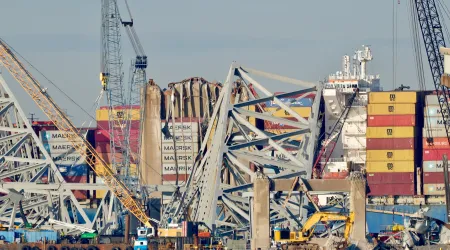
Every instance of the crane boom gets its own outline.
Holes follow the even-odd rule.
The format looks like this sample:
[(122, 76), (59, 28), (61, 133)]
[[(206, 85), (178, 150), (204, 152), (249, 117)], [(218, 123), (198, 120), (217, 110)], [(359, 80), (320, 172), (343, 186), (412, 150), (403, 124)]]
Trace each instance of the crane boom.
[[(23, 65), (4, 41), (0, 39), (0, 60), (3, 65), (18, 82), (21, 86), (31, 97), (39, 107), (49, 118), (61, 132), (68, 134), (72, 132), (76, 136), (66, 136), (72, 144), (74, 148), (81, 156), (86, 157), (86, 161), (96, 174), (103, 179), (105, 183), (123, 205), (127, 209), (140, 221), (148, 227), (152, 227), (150, 221), (158, 223), (158, 221), (150, 218), (146, 215), (144, 208), (132, 197), (131, 193), (123, 183), (115, 177), (112, 170), (100, 156), (88, 141), (82, 136), (81, 136), (76, 128), (61, 109), (41, 86), (38, 82)], [(95, 167), (96, 163), (102, 167), (105, 171), (98, 171)], [(81, 144), (77, 143), (81, 140)]]

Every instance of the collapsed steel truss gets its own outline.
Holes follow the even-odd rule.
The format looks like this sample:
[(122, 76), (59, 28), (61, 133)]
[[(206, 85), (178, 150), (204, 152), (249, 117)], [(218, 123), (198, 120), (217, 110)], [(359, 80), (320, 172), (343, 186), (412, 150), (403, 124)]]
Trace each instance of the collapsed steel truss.
[[(118, 227), (114, 206), (114, 199), (110, 199), (107, 194), (98, 207), (94, 218), (89, 218), (85, 211), (75, 197), (72, 191), (77, 190), (107, 190), (106, 186), (101, 184), (71, 183), (66, 183), (63, 177), (42, 143), (34, 132), (19, 103), (0, 73), (0, 191), (3, 195), (0, 199), (0, 223), (7, 225), (11, 228), (18, 226), (23, 226), (24, 222), (21, 216), (26, 216), (27, 221), (31, 223), (36, 227), (47, 228), (49, 218), (71, 224), (75, 224), (89, 228), (93, 228), (102, 233), (108, 234)], [(63, 229), (67, 232), (71, 232), (70, 228), (60, 227), (54, 227), (54, 229)], [(22, 206), (22, 213), (20, 207), (20, 201)]]
[[(252, 181), (258, 175), (270, 170), (274, 172), (268, 176), (272, 179), (288, 179), (298, 176), (311, 177), (315, 150), (321, 126), (320, 107), (322, 84), (309, 83), (244, 67), (233, 62), (211, 117), (209, 125), (191, 174), (183, 191), (175, 192), (171, 201), (164, 210), (160, 226), (165, 228), (171, 223), (179, 223), (184, 220), (200, 221), (210, 228), (216, 227), (220, 235), (225, 235), (233, 232), (247, 231), (251, 222)], [(271, 194), (271, 224), (289, 221), (292, 226), (300, 226), (307, 213), (301, 208), (307, 198), (298, 193), (290, 197), (286, 207), (282, 206), (287, 195), (279, 192)], [(289, 107), (290, 103), (284, 103), (279, 99), (294, 96), (301, 99), (312, 93), (316, 93), (310, 117), (306, 120)], [(272, 80), (297, 85), (301, 89), (288, 93), (275, 95), (250, 76), (250, 74)], [(249, 122), (251, 118), (288, 125), (295, 128), (290, 131), (275, 134), (258, 129), (255, 123)], [(275, 102), (281, 110), (297, 120), (274, 117), (270, 112), (264, 112), (264, 104), (267, 100)], [(239, 91), (235, 92), (236, 97), (232, 103), (232, 91), (242, 89), (249, 94), (248, 101), (240, 101)], [(248, 107), (255, 105), (261, 112), (251, 111)], [(285, 160), (272, 156), (284, 154)], [(303, 139), (299, 141), (293, 138), (302, 135)]]

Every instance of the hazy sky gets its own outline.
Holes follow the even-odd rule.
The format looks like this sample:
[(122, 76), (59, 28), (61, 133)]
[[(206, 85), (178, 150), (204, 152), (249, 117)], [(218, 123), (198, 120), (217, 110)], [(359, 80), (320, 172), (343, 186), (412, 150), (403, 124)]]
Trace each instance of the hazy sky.
[[(351, 54), (363, 44), (371, 46), (374, 58), (369, 67), (370, 73), (380, 73), (384, 89), (393, 89), (392, 48), (393, 0), (376, 1), (372, 0), (272, 1), (265, 0), (229, 1), (161, 1), (129, 0), (136, 28), (149, 60), (147, 75), (164, 88), (168, 82), (178, 81), (193, 76), (202, 76), (208, 80), (224, 81), (231, 62), (235, 60), (250, 67), (303, 80), (318, 81), (341, 68), (341, 55)], [(0, 35), (12, 46), (84, 108), (89, 110), (100, 91), (99, 75), (100, 69), (100, 0), (57, 1), (53, 0), (30, 1), (16, 0), (3, 3), (0, 18)], [(404, 84), (417, 88), (417, 84), (410, 33), (409, 14), (406, 0), (401, 0), (398, 6), (398, 42), (397, 85)], [(42, 81), (58, 104), (69, 111), (78, 124), (87, 119), (78, 109), (46, 82)], [(34, 112), (43, 120), (43, 115), (10, 77), (6, 77), (27, 113)], [(124, 49), (124, 71), (128, 72), (130, 60), (133, 56), (128, 38), (124, 34), (122, 41)], [(267, 86), (270, 90), (281, 91), (279, 86)], [(427, 81), (427, 89), (433, 88), (432, 82)], [(428, 75), (429, 69), (425, 64), (425, 71)]]

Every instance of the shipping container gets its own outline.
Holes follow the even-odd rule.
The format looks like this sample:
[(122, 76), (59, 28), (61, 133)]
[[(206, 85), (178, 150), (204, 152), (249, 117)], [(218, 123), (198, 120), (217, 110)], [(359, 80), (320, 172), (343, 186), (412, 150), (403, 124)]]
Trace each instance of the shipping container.
[[(424, 108), (424, 116), (427, 117), (441, 117), (442, 119), (442, 114), (441, 109), (439, 105), (429, 105)], [(444, 108), (444, 114), (447, 115), (448, 115), (448, 113)]]
[[(109, 130), (109, 121), (107, 120), (103, 121), (97, 121), (97, 130)], [(130, 122), (130, 129), (133, 130), (139, 130), (140, 128), (140, 120), (133, 120), (131, 121)], [(125, 128), (125, 124), (123, 123), (117, 124), (119, 123), (115, 122), (113, 124), (113, 128), (116, 129), (121, 129)]]
[[(101, 142), (110, 142), (110, 134), (109, 130), (96, 130), (95, 133), (95, 141), (96, 143)], [(124, 141), (124, 133), (117, 130), (114, 131), (115, 134), (113, 135), (118, 139), (115, 141), (120, 142)], [(138, 138), (139, 136), (139, 130), (130, 130), (130, 138)]]
[[(315, 98), (305, 98), (307, 97), (299, 99), (295, 98), (281, 98), (280, 101), (281, 101), (285, 104), (291, 107), (312, 107), (312, 106), (314, 99)], [(280, 107), (274, 100), (265, 102), (266, 107)]]
[(26, 230), (16, 230), (16, 233), (20, 236), (17, 238), (24, 238), (26, 242), (30, 243), (34, 243), (41, 242), (45, 239), (47, 242), (50, 241), (55, 241), (55, 242), (59, 239), (57, 231), (49, 230), (30, 230), (24, 229)]
[(398, 150), (409, 149), (414, 149), (415, 147), (415, 139), (413, 138), (367, 138), (366, 141), (366, 149), (369, 150), (383, 150), (394, 149)]
[(73, 142), (71, 141), (78, 142), (83, 142), (81, 141), (83, 140), (79, 139), (78, 135), (72, 132), (65, 132), (57, 130), (41, 130), (40, 133), (40, 137), (41, 141), (46, 142), (63, 142), (61, 143), (68, 142)]
[[(71, 142), (54, 142), (52, 143), (47, 143), (43, 144), (45, 150), (52, 156), (58, 156), (62, 154), (78, 154), (78, 151), (76, 150)], [(76, 143), (78, 148), (82, 148), (80, 149), (86, 150), (86, 145), (85, 147), (84, 143), (78, 142), (80, 143)]]
[[(265, 120), (264, 121), (264, 130), (273, 129), (298, 129), (300, 128), (284, 124), (283, 121), (279, 122), (273, 122)], [(286, 117), (282, 119), (284, 119), (293, 121), (297, 121), (298, 122), (296, 118), (290, 117)], [(308, 117), (304, 118), (307, 120), (308, 120)]]
[[(129, 169), (130, 172), (128, 173), (131, 175), (137, 175), (137, 165), (135, 164), (130, 164)], [(96, 164), (95, 167), (96, 172), (99, 173), (103, 173), (105, 170), (103, 166), (99, 164)], [(108, 164), (107, 167), (110, 167), (108, 168), (112, 169), (112, 165), (110, 164)]]
[[(196, 143), (200, 142), (199, 137), (198, 135), (175, 135), (175, 142), (183, 142)], [(162, 136), (162, 143), (170, 143), (174, 141), (173, 136), (165, 136), (163, 133)]]
[(415, 131), (414, 127), (367, 127), (366, 130), (366, 137), (369, 138), (411, 138), (415, 137)]
[(185, 153), (191, 152), (198, 153), (199, 149), (199, 143), (197, 142), (188, 142), (184, 141), (186, 142), (177, 142), (179, 143), (168, 142), (162, 143), (162, 150), (163, 154), (168, 153), (172, 153), (175, 151)]
[(374, 162), (385, 161), (414, 161), (414, 150), (367, 150), (366, 152), (366, 156), (367, 162), (374, 161)]
[(190, 164), (181, 163), (177, 164), (171, 163), (173, 164), (166, 163), (162, 165), (162, 174), (165, 175), (177, 174), (177, 168), (180, 175), (182, 173), (187, 174), (185, 173), (189, 174), (191, 173), (193, 169), (193, 165), (192, 163)]
[(425, 136), (423, 139), (423, 149), (449, 149), (450, 147), (449, 143), (448, 138), (444, 137), (436, 137), (432, 138), (433, 140), (432, 144), (431, 142), (430, 144)]
[(168, 181), (176, 181), (178, 178), (178, 181), (186, 181), (188, 179), (189, 175), (185, 174), (177, 174), (179, 175), (173, 174), (168, 174), (166, 175), (162, 175), (162, 178), (163, 182)]
[[(119, 110), (113, 110), (113, 117), (111, 117), (115, 120), (129, 120), (127, 119), (134, 120), (140, 120), (140, 110), (136, 109), (128, 110), (123, 109)], [(97, 110), (96, 113), (96, 120), (99, 121), (108, 121), (109, 119), (109, 110)]]
[(413, 183), (396, 183), (388, 184), (384, 183), (382, 184), (368, 184), (368, 195), (371, 196), (378, 196), (397, 195), (415, 195), (415, 184)]
[(423, 172), (443, 172), (443, 162), (442, 160), (438, 160), (436, 161), (424, 161), (423, 164)]
[(379, 172), (380, 173), (395, 173), (410, 172), (414, 172), (415, 168), (415, 166), (414, 161), (388, 161), (384, 162), (366, 162), (366, 172), (369, 173)]
[[(428, 95), (425, 97), (426, 101), (426, 105), (430, 106), (435, 105), (439, 106), (439, 102), (436, 94), (430, 94), (432, 95)], [(450, 102), (450, 99), (449, 100)]]
[(368, 115), (414, 115), (416, 112), (416, 108), (415, 104), (368, 104)]
[(402, 103), (407, 104), (416, 103), (417, 101), (417, 96), (416, 92), (402, 91), (400, 92), (370, 92), (369, 95), (368, 99), (370, 104), (376, 104), (395, 103)]
[(84, 175), (80, 176), (63, 176), (64, 180), (69, 183), (87, 183), (88, 181), (88, 177), (87, 175)]
[(64, 153), (60, 154), (52, 154), (51, 157), (55, 164), (60, 165), (78, 165), (85, 164), (86, 162), (86, 158), (77, 153), (65, 154), (67, 153)]
[[(95, 144), (95, 148), (97, 153), (110, 153), (111, 151), (110, 143), (109, 141), (107, 142), (96, 142)], [(139, 143), (138, 140), (132, 140), (134, 141), (130, 141), (130, 147), (131, 151), (137, 153), (138, 151), (138, 147)]]
[(423, 193), (426, 195), (445, 195), (445, 184), (441, 183), (443, 184), (424, 184), (423, 187)]
[[(279, 108), (267, 108), (264, 110), (272, 115), (272, 116), (277, 117), (285, 118), (288, 117), (293, 117), (291, 114), (283, 109)], [(311, 107), (291, 107), (292, 110), (296, 113), (302, 117), (309, 117), (311, 113)]]
[[(111, 153), (98, 153), (99, 157), (103, 159), (104, 160), (106, 164), (112, 164), (112, 160)], [(123, 161), (123, 154), (121, 153), (117, 153), (116, 151), (115, 155), (115, 159), (118, 163), (119, 162)], [(130, 156), (130, 162), (134, 164), (136, 163), (132, 156), (131, 158)]]
[(436, 128), (445, 127), (445, 121), (441, 118), (443, 117), (425, 117), (424, 120), (424, 127), (427, 128)]
[(414, 115), (371, 115), (367, 116), (367, 126), (370, 127), (381, 127), (400, 126), (400, 127), (407, 126), (415, 126), (416, 124), (416, 116)]
[(184, 153), (182, 152), (178, 153), (178, 151), (176, 157), (175, 154), (173, 152), (169, 154), (164, 154), (164, 151), (162, 155), (162, 160), (163, 164), (168, 163), (173, 163), (177, 162), (178, 164), (187, 163), (194, 163), (196, 156), (197, 158), (197, 153)]
[(88, 194), (87, 190), (72, 190), (72, 191), (74, 195), (77, 200), (86, 200), (87, 198), (87, 192)]
[(425, 149), (427, 150), (423, 150), (423, 161), (438, 161), (443, 159), (443, 155), (446, 154), (449, 156), (450, 156), (450, 149)]
[(424, 138), (431, 137), (447, 137), (447, 135), (446, 131), (444, 127), (438, 127), (430, 128), (424, 127), (423, 130), (423, 136)]
[[(445, 183), (444, 178), (444, 173), (442, 172), (424, 172), (423, 175), (423, 183), (426, 184), (436, 184)], [(449, 176), (450, 178), (450, 173)]]
[(398, 184), (405, 183), (414, 183), (415, 177), (415, 173), (413, 172), (403, 172), (405, 173), (398, 172), (394, 172), (392, 173), (368, 173), (367, 176), (367, 182), (369, 185), (372, 184), (389, 184), (400, 183)]
[(15, 232), (13, 231), (0, 231), (0, 238), (7, 243), (14, 243), (15, 241)]
[[(181, 135), (183, 133), (189, 134), (194, 133), (198, 133), (199, 131), (199, 123), (197, 122), (177, 122), (173, 123), (170, 119), (167, 123), (167, 128), (170, 133), (173, 133)], [(166, 121), (162, 121), (161, 127), (164, 128), (166, 125)]]
[(72, 176), (87, 176), (90, 168), (90, 166), (86, 164), (81, 164), (83, 165), (68, 165), (70, 166), (64, 165), (56, 165), (58, 169), (63, 176), (71, 177)]

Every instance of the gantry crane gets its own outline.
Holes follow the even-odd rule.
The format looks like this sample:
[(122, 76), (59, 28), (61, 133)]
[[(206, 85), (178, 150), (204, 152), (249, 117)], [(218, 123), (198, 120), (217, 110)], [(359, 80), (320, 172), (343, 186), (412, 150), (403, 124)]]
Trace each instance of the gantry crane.
[[(0, 39), (0, 62), (6, 68), (22, 87), (26, 91), (39, 107), (49, 118), (60, 131), (69, 134), (75, 134), (75, 136), (68, 136), (66, 137), (81, 156), (86, 158), (86, 162), (98, 176), (102, 178), (104, 182), (125, 208), (133, 214), (140, 221), (146, 226), (153, 229), (151, 222), (158, 223), (158, 221), (147, 216), (142, 205), (134, 199), (130, 191), (115, 175), (113, 171), (99, 155), (89, 142), (84, 138), (62, 110), (49, 95), (46, 91), (24, 66), (4, 41)], [(99, 171), (95, 167), (96, 163), (104, 171)]]

